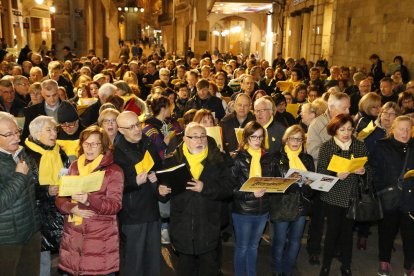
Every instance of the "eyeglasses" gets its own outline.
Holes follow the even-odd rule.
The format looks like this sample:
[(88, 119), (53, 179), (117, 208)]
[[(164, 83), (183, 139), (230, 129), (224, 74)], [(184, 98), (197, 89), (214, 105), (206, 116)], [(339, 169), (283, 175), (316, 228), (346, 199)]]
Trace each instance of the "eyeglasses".
[(253, 135), (249, 136), (249, 139), (252, 141), (258, 141), (263, 140), (264, 136), (258, 136)]
[(288, 136), (288, 140), (292, 142), (296, 142), (301, 143), (305, 140), (303, 138), (289, 137)]
[(7, 138), (9, 138), (13, 136), (20, 136), (21, 132), (22, 134), (22, 129), (19, 128), (16, 132), (3, 134), (0, 134), (0, 136)]
[(77, 122), (78, 121), (73, 121), (75, 122), (68, 122), (62, 123), (59, 125), (63, 128), (68, 128), (75, 127)]
[(126, 129), (130, 131), (133, 131), (135, 129), (140, 129), (141, 127), (141, 126), (140, 122), (136, 122), (138, 123), (131, 125), (128, 127), (120, 127), (120, 126), (117, 128)]
[(200, 136), (185, 136), (188, 138), (194, 141), (198, 141), (200, 142), (207, 139), (207, 136), (206, 135), (202, 135)]
[(86, 148), (96, 149), (101, 143), (94, 142), (90, 143), (86, 142), (84, 142), (83, 141), (82, 146)]
[(269, 111), (272, 109), (262, 109), (258, 110), (254, 110), (254, 113), (259, 114), (266, 113), (264, 112)]
[(102, 124), (115, 124), (116, 123), (116, 119), (104, 119), (102, 122)]

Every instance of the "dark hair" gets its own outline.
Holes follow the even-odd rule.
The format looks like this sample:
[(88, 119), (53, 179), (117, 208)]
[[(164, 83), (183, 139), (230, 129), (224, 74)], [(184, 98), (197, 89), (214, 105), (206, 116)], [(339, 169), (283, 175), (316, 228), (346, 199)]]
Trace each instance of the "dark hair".
[(396, 60), (400, 60), (401, 64), (403, 64), (403, 60), (402, 56), (395, 56), (393, 60), (395, 63)]
[(196, 85), (198, 91), (199, 90), (206, 88), (210, 88), (209, 87), (210, 84), (208, 80), (202, 79), (198, 81)]
[[(261, 94), (263, 94), (261, 95), (266, 96), (267, 94), (265, 90), (262, 90), (260, 89), (256, 91), (253, 95), (251, 99), (252, 102), (254, 103), (258, 97), (260, 93)], [(239, 93), (242, 94), (246, 94), (244, 93)]]
[(338, 115), (331, 119), (327, 126), (327, 133), (332, 136), (335, 136), (338, 129), (344, 125), (348, 122), (350, 122), (353, 128), (354, 126), (355, 128), (355, 123), (351, 115), (347, 114), (338, 114)]
[[(247, 123), (243, 130), (242, 139), (239, 144), (238, 150), (241, 151), (245, 151), (246, 149), (246, 145), (248, 145), (248, 141), (249, 137), (257, 131), (257, 130), (262, 129), (263, 133), (263, 135), (265, 135), (265, 131), (263, 127), (259, 123), (255, 121), (250, 121), (252, 122)], [(264, 137), (261, 144), (261, 148), (264, 149), (265, 145), (265, 137)]]
[(84, 152), (82, 145), (92, 134), (98, 134), (101, 142), (102, 148), (102, 153), (105, 154), (109, 151), (113, 149), (112, 148), (111, 140), (103, 129), (98, 126), (94, 125), (87, 128), (80, 133), (79, 138), (79, 149), (78, 153), (80, 157)]
[(183, 116), (185, 126), (186, 125), (187, 125), (191, 122), (192, 122), (197, 111), (197, 109), (191, 109), (187, 111), (186, 111)]
[(391, 84), (393, 84), (393, 80), (389, 77), (385, 77), (381, 79), (380, 82), (387, 82)]
[(186, 84), (184, 83), (186, 82), (177, 82), (174, 87), (174, 89), (176, 92), (180, 92), (178, 91), (182, 88), (186, 88), (188, 89)]
[(303, 76), (302, 70), (295, 68), (294, 68), (290, 71), (292, 72), (296, 72), (297, 74), (298, 80), (302, 80)]
[(114, 105), (117, 110), (121, 112), (123, 111), (124, 101), (122, 98), (116, 95), (111, 95), (106, 99), (106, 103), (110, 103)]
[(380, 57), (376, 54), (372, 54), (369, 58), (369, 59), (373, 59), (380, 60)]
[(405, 92), (401, 92), (398, 97), (398, 104), (401, 109), (402, 107), (403, 101), (406, 100), (413, 99), (414, 101), (414, 96), (411, 92), (407, 91), (403, 91)]
[(164, 96), (163, 96), (159, 98), (152, 99), (151, 104), (151, 109), (153, 113), (154, 117), (160, 114), (162, 108), (168, 108), (170, 104), (169, 101), (169, 99)]

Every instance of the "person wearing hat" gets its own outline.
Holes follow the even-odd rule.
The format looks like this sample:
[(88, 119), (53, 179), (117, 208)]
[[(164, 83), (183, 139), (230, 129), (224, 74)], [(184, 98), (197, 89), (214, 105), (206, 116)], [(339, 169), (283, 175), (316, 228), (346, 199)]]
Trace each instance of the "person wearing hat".
[(62, 101), (58, 109), (57, 116), (58, 127), (57, 142), (69, 157), (72, 161), (76, 159), (77, 153), (76, 155), (78, 145), (79, 135), (84, 129), (81, 123), (75, 107), (71, 103), (67, 101)]
[(275, 104), (276, 108), (275, 121), (280, 122), (283, 126), (287, 127), (286, 128), (295, 124), (295, 120), (294, 116), (290, 113), (286, 111), (287, 103), (285, 96), (281, 94), (277, 94), (273, 97)]
[(100, 73), (97, 74), (93, 77), (93, 81), (95, 81), (99, 83), (99, 86), (102, 86), (105, 82), (106, 84), (106, 79), (104, 74)]

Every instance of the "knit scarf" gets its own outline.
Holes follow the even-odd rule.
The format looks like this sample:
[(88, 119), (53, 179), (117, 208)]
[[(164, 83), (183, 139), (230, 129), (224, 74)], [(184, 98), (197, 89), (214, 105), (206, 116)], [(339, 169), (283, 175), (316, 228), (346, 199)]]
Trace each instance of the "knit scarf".
[(274, 118), (273, 115), (272, 115), (270, 119), (263, 127), (265, 131), (265, 138), (264, 136), (265, 142), (265, 148), (266, 150), (269, 149), (269, 140), (268, 133), (267, 129), (271, 123), (272, 123)]
[(25, 143), (30, 149), (42, 155), (39, 164), (39, 185), (58, 185), (58, 178), (60, 170), (63, 168), (63, 163), (59, 152), (60, 148), (57, 144), (51, 150), (47, 150), (26, 138)]
[(101, 154), (97, 157), (91, 162), (87, 164), (86, 163), (86, 158), (85, 154), (82, 154), (79, 158), (77, 163), (80, 177), (81, 176), (85, 176), (93, 172), (100, 164), (103, 158), (103, 154)]
[(206, 149), (199, 153), (195, 154), (191, 154), (188, 149), (185, 143), (183, 145), (183, 152), (189, 164), (191, 173), (194, 178), (194, 179), (198, 180), (204, 168), (201, 162), (207, 157), (208, 153), (208, 149), (206, 146)]
[(247, 151), (252, 157), (251, 164), (250, 162), (250, 167), (249, 178), (254, 177), (261, 177), (262, 175), (262, 173), (260, 161), (262, 153), (262, 152), (261, 148), (257, 149), (257, 150), (250, 147), (249, 148), (248, 146)]
[(297, 169), (305, 171), (307, 171), (307, 169), (304, 165), (299, 157), (300, 152), (301, 154), (302, 148), (302, 147), (295, 151), (291, 150), (289, 146), (285, 144), (284, 149), (285, 151), (289, 160), (289, 168)]
[(77, 140), (57, 140), (57, 143), (63, 150), (68, 156), (77, 156), (78, 154), (79, 143), (79, 139), (75, 139)]
[(352, 142), (352, 139), (351, 139), (348, 141), (344, 143), (334, 136), (334, 140), (335, 144), (341, 148), (341, 150), (346, 151), (348, 151)]

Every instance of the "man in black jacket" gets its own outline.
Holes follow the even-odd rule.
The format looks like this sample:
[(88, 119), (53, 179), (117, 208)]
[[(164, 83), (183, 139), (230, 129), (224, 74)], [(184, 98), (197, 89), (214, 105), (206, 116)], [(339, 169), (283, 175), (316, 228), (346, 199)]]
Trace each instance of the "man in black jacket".
[(225, 113), (222, 102), (219, 98), (210, 95), (208, 90), (209, 88), (209, 82), (204, 79), (197, 82), (197, 94), (187, 102), (186, 107), (186, 111), (193, 109), (200, 109), (204, 108), (209, 110), (214, 113), (214, 116), (220, 120), (224, 117)]
[[(122, 257), (122, 273), (127, 276), (131, 275), (148, 275), (155, 276), (160, 275), (161, 250), (159, 213), (156, 182), (157, 180), (155, 174), (149, 170), (155, 171), (161, 163), (160, 158), (155, 148), (146, 136), (142, 134), (141, 124), (136, 114), (130, 111), (126, 111), (117, 116), (118, 131), (122, 134), (115, 144), (114, 157), (114, 161), (123, 169), (125, 180), (123, 199), (123, 207), (119, 215), (122, 234), (124, 238)], [(138, 174), (135, 169), (135, 165), (142, 161), (146, 152), (149, 153), (154, 161), (154, 166)]]

